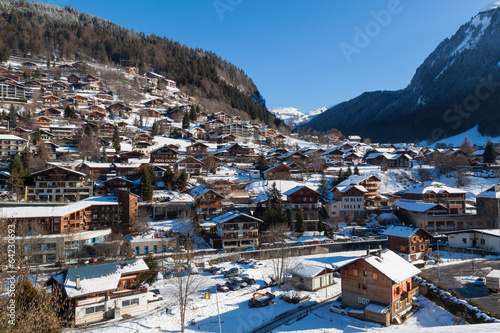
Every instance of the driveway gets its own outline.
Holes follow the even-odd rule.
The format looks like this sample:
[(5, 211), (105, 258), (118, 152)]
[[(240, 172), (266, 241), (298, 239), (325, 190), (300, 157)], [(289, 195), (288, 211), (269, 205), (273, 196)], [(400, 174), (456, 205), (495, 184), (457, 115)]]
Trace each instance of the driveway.
[[(455, 291), (465, 298), (473, 300), (487, 310), (493, 313), (500, 313), (500, 296), (489, 292), (485, 286), (475, 286), (473, 277), (484, 277), (493, 269), (500, 269), (500, 260), (475, 260), (473, 263), (467, 262), (456, 264), (440, 266), (440, 283), (449, 289)], [(438, 281), (438, 267), (431, 267), (433, 268), (423, 269), (420, 275), (433, 281), (436, 285)]]

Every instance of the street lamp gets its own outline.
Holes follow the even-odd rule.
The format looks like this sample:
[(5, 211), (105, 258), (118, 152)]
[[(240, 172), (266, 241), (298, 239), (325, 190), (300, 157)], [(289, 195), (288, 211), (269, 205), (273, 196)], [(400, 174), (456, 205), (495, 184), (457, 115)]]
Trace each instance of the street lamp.
[(440, 261), (439, 246), (440, 240), (437, 240), (437, 258), (438, 274), (438, 286), (440, 283), (440, 264), (439, 266)]
[(327, 273), (326, 258), (326, 254), (328, 251), (328, 249), (324, 249), (324, 259), (325, 275), (325, 290), (326, 298), (328, 298), (328, 289), (327, 291), (328, 286)]
[(218, 297), (217, 284), (215, 287), (216, 300), (217, 306), (218, 317), (219, 333), (223, 332), (221, 330), (221, 326), (220, 313), (219, 308)]

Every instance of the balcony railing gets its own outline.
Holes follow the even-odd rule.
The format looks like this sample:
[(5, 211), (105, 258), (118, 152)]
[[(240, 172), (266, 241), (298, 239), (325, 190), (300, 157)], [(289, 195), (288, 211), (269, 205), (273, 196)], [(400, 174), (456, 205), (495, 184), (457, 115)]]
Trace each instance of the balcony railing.
[(408, 291), (403, 291), (401, 295), (403, 299), (404, 298), (410, 298), (416, 295), (418, 291), (419, 287), (417, 286), (412, 289)]
[(135, 289), (131, 289), (120, 291), (114, 291), (109, 293), (109, 298), (112, 299), (116, 298), (129, 296), (139, 294), (148, 292), (146, 287), (140, 287), (142, 288)]

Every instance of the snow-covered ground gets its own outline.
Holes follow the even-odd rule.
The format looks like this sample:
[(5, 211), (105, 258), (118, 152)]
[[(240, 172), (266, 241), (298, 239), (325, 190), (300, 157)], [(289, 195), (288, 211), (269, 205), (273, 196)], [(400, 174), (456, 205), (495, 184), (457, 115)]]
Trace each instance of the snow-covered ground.
[[(258, 292), (270, 291), (276, 295), (275, 304), (262, 308), (252, 309), (248, 308), (248, 302), (254, 292), (264, 284), (264, 279), (273, 274), (273, 260), (261, 260), (255, 269), (246, 265), (227, 262), (216, 265), (226, 270), (235, 267), (239, 268), (243, 276), (254, 278), (257, 283), (250, 287), (224, 293), (215, 293), (215, 283), (223, 284), (227, 281), (221, 276), (203, 272), (196, 276), (197, 291), (192, 295), (187, 315), (186, 332), (219, 332), (218, 313), (220, 314), (222, 332), (247, 332), (273, 320), (277, 315), (299, 307), (285, 302), (278, 297), (288, 292), (288, 287), (276, 288), (264, 288)], [(278, 332), (298, 332), (302, 333), (323, 332), (343, 332), (347, 328), (355, 328), (372, 332), (389, 332), (393, 331), (410, 332), (446, 332), (437, 329), (442, 326), (448, 333), (454, 332), (457, 328), (453, 315), (423, 297), (418, 297), (425, 307), (401, 325), (382, 327), (380, 325), (329, 312), (327, 304), (316, 309), (303, 319), (284, 325), (273, 331)], [(115, 326), (96, 328), (91, 331), (96, 333), (141, 332), (178, 332), (180, 325), (179, 310), (176, 299), (172, 295), (176, 277), (157, 281), (153, 286), (159, 288), (164, 300), (150, 304), (150, 312), (155, 307), (160, 307), (160, 311), (128, 322), (117, 322)], [(302, 262), (320, 266), (331, 264), (338, 266), (365, 254), (365, 251), (350, 251), (291, 258), (289, 262), (290, 268)], [(339, 294), (341, 290), (340, 279), (335, 279), (336, 285), (310, 293), (311, 298), (301, 305), (311, 304)], [(481, 325), (480, 332), (487, 332), (491, 328), (500, 329), (498, 324)], [(211, 293), (209, 299), (205, 299), (204, 295), (208, 289)], [(467, 332), (461, 329), (455, 332)], [(165, 311), (168, 307), (169, 313)]]
[(468, 137), (472, 144), (476, 145), (485, 146), (489, 141), (494, 142), (500, 142), (500, 137), (494, 137), (484, 136), (479, 133), (478, 126), (476, 126), (464, 132), (451, 137), (446, 138), (437, 142), (432, 145), (434, 147), (439, 144), (444, 144), (448, 146), (459, 147), (463, 142), (466, 135)]
[(299, 110), (299, 109), (291, 107), (275, 107), (268, 110), (278, 118), (284, 121), (288, 125), (293, 127), (307, 122), (311, 120), (315, 117), (324, 112), (329, 108), (325, 107), (322, 107), (310, 112), (304, 113)]
[(454, 316), (442, 308), (433, 303), (424, 297), (420, 296), (419, 300), (425, 307), (407, 320), (401, 325), (394, 325), (387, 327), (382, 327), (378, 324), (362, 321), (346, 316), (329, 312), (327, 306), (322, 307), (311, 313), (306, 317), (287, 326), (281, 326), (274, 332), (286, 332), (303, 333), (322, 332), (333, 333), (344, 332), (347, 326), (358, 329), (349, 332), (391, 332), (395, 331), (406, 332), (426, 332), (428, 328), (438, 326), (449, 326), (454, 325), (453, 320)]

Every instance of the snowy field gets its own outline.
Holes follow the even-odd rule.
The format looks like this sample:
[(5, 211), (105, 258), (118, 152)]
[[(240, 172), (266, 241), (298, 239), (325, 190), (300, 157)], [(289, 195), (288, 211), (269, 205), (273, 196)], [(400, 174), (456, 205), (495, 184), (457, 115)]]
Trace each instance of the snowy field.
[[(254, 269), (246, 265), (227, 262), (216, 265), (225, 269), (238, 267), (243, 276), (254, 278), (257, 284), (239, 290), (215, 294), (215, 283), (223, 284), (227, 281), (220, 275), (212, 275), (208, 273), (201, 273), (196, 277), (197, 291), (192, 295), (187, 316), (186, 332), (219, 332), (217, 312), (220, 313), (222, 332), (247, 332), (273, 320), (276, 316), (289, 310), (296, 309), (297, 305), (286, 303), (278, 297), (287, 293), (289, 287), (275, 287), (258, 290), (263, 293), (270, 291), (276, 295), (275, 304), (262, 308), (252, 309), (248, 308), (248, 302), (254, 292), (264, 285), (264, 279), (273, 274), (273, 260), (262, 260)], [(329, 312), (327, 304), (318, 308), (301, 320), (280, 327), (272, 332), (342, 332), (349, 326), (371, 332), (389, 332), (393, 331), (410, 332), (422, 332), (433, 331), (439, 327), (455, 325), (454, 316), (421, 296), (419, 301), (426, 306), (402, 325), (385, 328), (380, 325)], [(153, 286), (160, 289), (164, 301), (150, 303), (150, 315), (145, 314), (127, 322), (118, 322), (113, 326), (92, 329), (94, 333), (165, 332), (179, 332), (180, 319), (177, 301), (172, 295), (175, 278), (157, 281)], [(293, 258), (289, 258), (289, 266), (292, 267), (302, 262), (322, 266), (326, 264), (340, 265), (365, 254), (365, 251), (350, 251)], [(336, 285), (310, 293), (310, 299), (300, 305), (308, 305), (340, 294), (341, 289), (340, 280), (335, 278)], [(485, 325), (481, 332), (486, 332), (492, 327), (500, 328), (498, 324)], [(205, 299), (204, 295), (207, 290), (211, 291), (210, 299)], [(445, 332), (454, 332), (454, 327)], [(165, 311), (168, 307), (169, 313)]]

